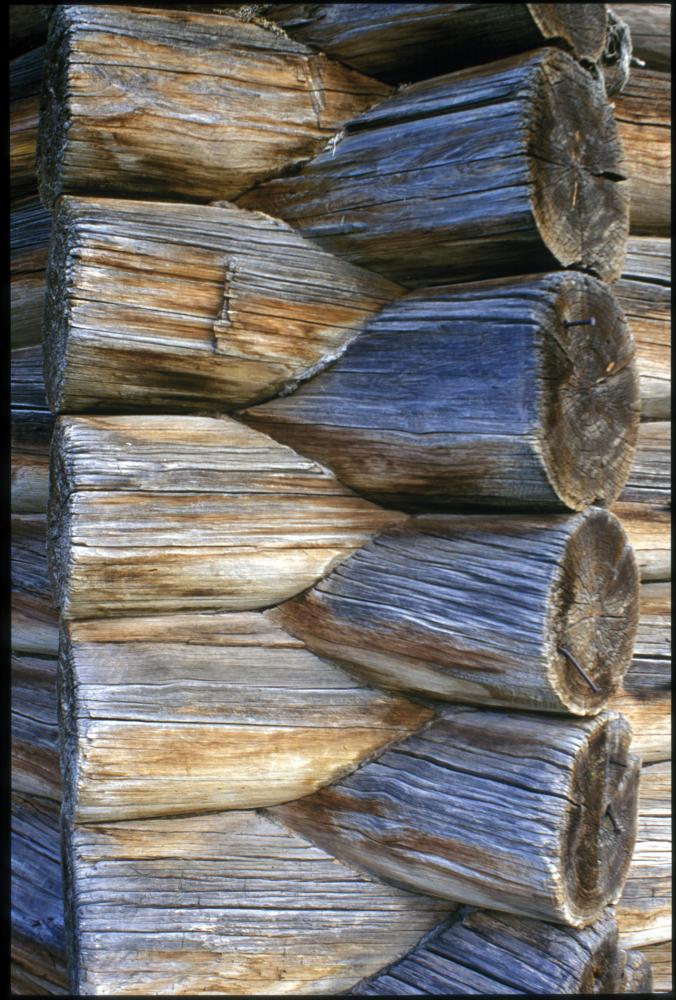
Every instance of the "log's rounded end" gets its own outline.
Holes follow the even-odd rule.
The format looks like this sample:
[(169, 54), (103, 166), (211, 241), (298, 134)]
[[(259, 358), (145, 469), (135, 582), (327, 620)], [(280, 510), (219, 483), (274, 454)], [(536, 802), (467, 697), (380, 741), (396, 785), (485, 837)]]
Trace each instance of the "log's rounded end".
[(603, 908), (616, 902), (622, 892), (636, 840), (640, 759), (628, 753), (632, 733), (626, 719), (617, 713), (603, 713), (590, 727), (587, 738), (577, 750), (572, 772), (567, 819), (562, 831), (560, 868), (563, 903), (562, 909), (565, 922), (577, 926), (584, 926), (596, 920)]
[(544, 332), (541, 351), (542, 413), (539, 447), (550, 483), (560, 500), (570, 509), (581, 510), (593, 504), (608, 506), (617, 498), (626, 483), (634, 458), (640, 421), (640, 389), (634, 341), (620, 307), (612, 292), (598, 280), (578, 273), (567, 273), (559, 275), (554, 313)]
[(551, 594), (549, 668), (551, 683), (565, 709), (576, 714), (594, 714), (604, 707), (609, 697), (618, 689), (631, 662), (635, 637), (638, 626), (640, 583), (637, 561), (621, 522), (607, 510), (594, 509), (577, 517), (567, 542)]
[(606, 44), (606, 35), (608, 27), (608, 11), (605, 4), (594, 3), (556, 4), (527, 4), (529, 12), (545, 42), (556, 40), (563, 44), (578, 59), (596, 62), (602, 57)]
[(629, 188), (623, 152), (616, 123), (601, 80), (595, 78), (569, 55), (556, 49), (544, 51), (539, 62), (536, 85), (529, 104), (530, 116), (527, 128), (527, 146), (530, 172), (532, 212), (542, 241), (559, 266), (590, 272), (609, 282), (617, 280), (621, 274), (629, 225)]

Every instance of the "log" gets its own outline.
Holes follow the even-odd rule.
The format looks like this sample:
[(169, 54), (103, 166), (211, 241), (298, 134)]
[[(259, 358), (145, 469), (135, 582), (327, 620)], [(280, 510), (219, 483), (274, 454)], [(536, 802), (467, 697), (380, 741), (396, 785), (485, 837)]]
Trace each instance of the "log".
[(621, 894), (635, 840), (639, 759), (628, 754), (630, 726), (615, 712), (589, 719), (560, 720), (553, 716), (490, 711), (459, 706), (444, 708), (429, 726), (340, 781), (296, 802), (274, 807), (271, 814), (334, 855), (394, 884), (439, 897), (578, 927), (591, 923)]
[(35, 173), (35, 162), (39, 113), (39, 98), (41, 87), (44, 58), (44, 46), (40, 46), (19, 56), (11, 61), (9, 66), (10, 88), (10, 181), (12, 198), (19, 198), (29, 193), (34, 194), (37, 190), (37, 179)]
[(57, 204), (49, 267), (45, 326), (47, 396), (54, 411), (113, 410), (198, 411), (220, 413), (269, 398), (329, 363), (361, 329), (368, 317), (401, 293), (397, 285), (352, 266), (315, 247), (287, 225), (262, 214), (243, 211), (227, 204), (217, 207), (64, 197)]
[(653, 988), (656, 993), (672, 993), (672, 965), (673, 961), (672, 954), (672, 942), (671, 940), (658, 944), (645, 947), (641, 950), (651, 965), (653, 976)]
[(64, 935), (64, 907), (60, 851), (59, 808), (57, 804), (46, 799), (14, 793), (11, 805), (11, 874), (12, 878), (11, 911), (12, 936), (11, 941), (13, 991), (25, 994), (52, 994), (67, 995), (66, 953)]
[(414, 84), (347, 124), (342, 137), (293, 176), (272, 180), (238, 199), (238, 204), (284, 218), (326, 249), (410, 287), (572, 267), (588, 271), (609, 282), (620, 276), (628, 225), (628, 185), (617, 129), (601, 81), (596, 81), (568, 54), (549, 48)]
[(45, 411), (48, 407), (45, 393), (43, 349), (41, 345), (37, 346), (18, 348), (11, 351), (10, 369), (11, 375), (11, 397), (13, 406), (18, 409), (41, 410)]
[(639, 3), (637, 4), (612, 4), (612, 10), (627, 23), (630, 29), (634, 56), (646, 62), (646, 69), (671, 72), (671, 34), (670, 25), (671, 3)]
[(636, 503), (616, 502), (611, 509), (621, 521), (626, 531), (636, 556), (642, 581), (647, 582), (671, 580), (671, 516), (669, 507), (651, 505), (646, 503)]
[(13, 204), (11, 214), (10, 237), (11, 323), (11, 348), (23, 348), (40, 345), (42, 341), (42, 324), (46, 285), (45, 278), (51, 226), (51, 215), (39, 203), (35, 196), (19, 200)]
[(635, 339), (641, 391), (641, 416), (643, 420), (670, 420), (671, 386), (671, 242), (664, 238), (632, 237), (628, 241), (626, 259), (622, 276), (613, 289)]
[(671, 233), (671, 74), (640, 68), (632, 70), (630, 79), (622, 94), (614, 99), (618, 131), (623, 145), (630, 179), (630, 233), (635, 234), (667, 236)]
[(59, 734), (57, 714), (56, 675), (57, 662), (54, 657), (38, 656), (13, 653), (11, 661), (12, 678), (11, 731), (12, 788), (16, 791), (46, 798), (59, 802), (62, 796), (59, 760)]
[(273, 623), (265, 612), (158, 616), (145, 619), (118, 619), (71, 623), (62, 636), (61, 667), (66, 815), (80, 823), (265, 806), (298, 798), (353, 770), (367, 757), (417, 729), (432, 717), (432, 710), (362, 685), (338, 668), (318, 658)]
[(621, 992), (645, 995), (653, 992), (653, 972), (649, 961), (642, 952), (631, 950), (626, 953)]
[[(58, 636), (59, 630), (58, 613), (49, 594), (41, 595), (34, 595), (19, 591), (13, 591), (11, 595), (11, 648), (16, 651), (41, 655), (58, 656)], [(47, 571), (45, 555), (44, 560), (45, 576)]]
[(47, 511), (49, 476), (49, 447), (54, 420), (52, 415), (41, 410), (30, 410), (16, 409), (11, 412), (11, 510), (16, 513), (43, 514)]
[(67, 904), (73, 927), (73, 991), (76, 995), (161, 994), (267, 995), (276, 991), (314, 995), (340, 993), (407, 951), (449, 912), (449, 904), (383, 885), (355, 871), (260, 813), (234, 812), (68, 827), (66, 840)]
[(117, 6), (59, 5), (53, 9), (46, 52), (45, 99), (38, 142), (39, 189), (44, 203), (50, 207), (60, 193), (114, 193), (206, 201), (233, 197), (260, 181), (295, 166), (315, 154), (345, 123), (391, 93), (390, 87), (331, 61), (283, 35), (235, 18), (176, 10), (157, 11)]
[(604, 4), (493, 4), (477, 3), (445, 4), (378, 3), (296, 4), (261, 4), (261, 13), (278, 23), (293, 37), (367, 74), (397, 83), (429, 78), (463, 67), (493, 60), (548, 44), (562, 45), (577, 58), (591, 63), (600, 62), (606, 42), (607, 12)]
[(384, 527), (406, 520), (404, 514), (383, 510), (351, 493), (324, 469), (264, 435), (226, 418), (146, 416), (59, 418), (52, 443), (50, 515), (50, 565), (56, 603), (65, 619), (208, 610), (251, 610), (277, 603), (308, 587)]
[(619, 497), (621, 503), (641, 503), (651, 507), (670, 508), (671, 500), (671, 425), (669, 421), (652, 421), (643, 423), (638, 428), (637, 445), (633, 463), (624, 488)]
[(488, 506), (580, 510), (593, 503), (609, 504), (618, 496), (629, 474), (639, 423), (639, 387), (632, 339), (611, 290), (587, 275), (557, 273), (427, 289), (397, 300), (374, 317), (328, 370), (301, 386), (293, 395), (273, 400), (240, 414), (247, 422), (330, 467), (344, 484), (378, 502), (406, 509)]
[(672, 932), (671, 897), (672, 893), (671, 862), (671, 761), (646, 765), (642, 768), (637, 840), (623, 893), (616, 910), (622, 944), (626, 947), (641, 947), (670, 939)]
[(460, 702), (583, 714), (596, 714), (618, 688), (630, 662), (638, 620), (638, 571), (620, 523), (607, 512), (596, 509), (584, 515), (542, 518), (474, 516), (420, 517), (378, 535), (309, 591), (270, 613), (287, 630), (303, 639), (312, 651), (350, 667), (378, 685)]
[(566, 995), (612, 994), (633, 991), (623, 989), (625, 972), (632, 976), (639, 971), (635, 952), (628, 954), (618, 947), (617, 923), (611, 911), (606, 911), (597, 923), (580, 930), (494, 912), (463, 907), (430, 933), (407, 956), (352, 988), (350, 995), (371, 996), (426, 995), (501, 995), (505, 994)]

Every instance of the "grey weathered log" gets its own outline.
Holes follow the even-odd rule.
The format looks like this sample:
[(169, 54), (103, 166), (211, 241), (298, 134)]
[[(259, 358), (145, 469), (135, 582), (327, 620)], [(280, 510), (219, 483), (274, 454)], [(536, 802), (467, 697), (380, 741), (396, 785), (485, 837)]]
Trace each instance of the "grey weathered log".
[(671, 231), (671, 74), (647, 69), (638, 68), (632, 70), (630, 79), (622, 94), (614, 98), (615, 118), (625, 153), (625, 161), (630, 180), (630, 233), (667, 237)]
[(275, 991), (313, 995), (338, 994), (407, 951), (449, 912), (449, 903), (393, 888), (361, 874), (255, 810), (69, 827), (66, 840), (66, 881), (73, 961), (71, 988), (76, 995), (160, 994), (266, 995)]
[(11, 508), (14, 513), (45, 514), (47, 509), (49, 474), (49, 447), (54, 420), (52, 415), (42, 410), (14, 409), (11, 413)]
[(453, 701), (582, 714), (596, 714), (620, 685), (631, 659), (638, 618), (638, 570), (621, 524), (610, 513), (596, 509), (583, 515), (541, 518), (511, 516), (424, 516), (378, 535), (306, 593), (274, 610), (271, 615), (318, 654), (348, 665), (377, 684)]
[(595, 80), (569, 55), (551, 47), (412, 85), (346, 125), (343, 136), (303, 168), (297, 176), (268, 181), (237, 200), (239, 204), (285, 218), (325, 248), (410, 287), (564, 268), (585, 269), (610, 282), (620, 276), (628, 225), (628, 185), (617, 128), (601, 82)]
[(638, 3), (636, 4), (613, 4), (612, 8), (630, 27), (634, 56), (646, 62), (646, 69), (671, 72), (671, 3)]
[(58, 5), (50, 20), (43, 103), (38, 144), (38, 171), (41, 196), (48, 206), (63, 192), (165, 196), (201, 201), (228, 198), (311, 157), (348, 121), (390, 93), (391, 88), (332, 61), (283, 35), (235, 18), (176, 10), (155, 10), (117, 6)]
[(635, 840), (639, 759), (628, 754), (630, 727), (618, 713), (604, 713), (592, 719), (560, 720), (553, 716), (448, 706), (422, 730), (338, 782), (296, 802), (272, 808), (271, 814), (339, 857), (397, 885), (452, 900), (579, 927), (590, 923), (621, 895)]
[(102, 199), (64, 197), (57, 203), (49, 266), (45, 321), (47, 395), (54, 411), (119, 410), (224, 412), (269, 398), (329, 363), (359, 331), (369, 317), (402, 292), (397, 285), (343, 262), (310, 243), (283, 222), (225, 204), (218, 207)]
[(623, 274), (613, 288), (636, 342), (636, 354), (640, 377), (641, 397), (641, 416), (643, 420), (666, 420), (670, 418), (671, 389), (671, 244), (669, 238), (633, 237), (629, 238)]
[(593, 503), (609, 503), (618, 497), (629, 473), (639, 424), (639, 388), (633, 340), (611, 290), (592, 277), (573, 273), (555, 273), (420, 290), (396, 301), (376, 315), (329, 369), (302, 385), (294, 394), (270, 401), (241, 414), (245, 420), (330, 467), (344, 484), (384, 504), (417, 509), (470, 505), (519, 508), (582, 509)]
[(64, 619), (207, 610), (249, 610), (277, 603), (304, 590), (385, 527), (405, 520), (407, 515), (381, 509), (350, 492), (326, 470), (266, 436), (228, 418), (146, 416), (64, 418), (58, 420), (52, 443), (50, 518), (50, 566), (57, 604)]
[(610, 994), (633, 991), (624, 989), (625, 970), (633, 972), (637, 962), (619, 947), (617, 923), (611, 911), (607, 910), (597, 922), (583, 929), (571, 929), (526, 918), (463, 907), (430, 933), (406, 956), (353, 988), (349, 995), (371, 996), (414, 995), (565, 995)]
[(653, 993), (653, 972), (649, 961), (643, 952), (631, 950), (625, 953), (625, 963), (620, 992), (625, 993), (645, 995)]
[(624, 526), (636, 556), (642, 581), (647, 582), (671, 580), (671, 514), (668, 506), (639, 503), (616, 502), (611, 508)]
[(673, 949), (672, 940), (655, 945), (645, 946), (641, 951), (651, 964), (653, 979), (653, 989), (655, 993), (671, 993), (673, 982), (672, 968), (673, 964)]
[(61, 777), (59, 763), (59, 734), (57, 714), (56, 676), (57, 662), (55, 657), (22, 654), (13, 652), (11, 660), (12, 679), (11, 706), (12, 715), (11, 724), (12, 787), (14, 791), (61, 801)]
[(672, 812), (671, 761), (646, 765), (642, 768), (640, 792), (637, 840), (623, 893), (617, 907), (617, 914), (621, 941), (625, 947), (641, 947), (670, 939), (672, 934), (672, 881), (671, 848)]
[(671, 421), (649, 421), (641, 424), (638, 430), (637, 445), (633, 463), (628, 475), (626, 484), (618, 499), (620, 503), (639, 503), (654, 507), (669, 508), (671, 503)]
[(52, 216), (40, 204), (36, 197), (28, 197), (13, 203), (10, 223), (11, 348), (23, 348), (41, 345), (46, 282), (45, 274), (47, 264)]
[(293, 37), (324, 52), (365, 73), (397, 83), (431, 77), (470, 65), (490, 61), (547, 44), (563, 45), (579, 59), (593, 64), (601, 60), (606, 42), (607, 14), (605, 4), (488, 4), (484, 3), (436, 4), (385, 3), (293, 4), (258, 4), (261, 13), (279, 24)]
[(434, 714), (428, 708), (365, 686), (337, 667), (317, 657), (272, 622), (266, 612), (160, 616), (72, 623), (64, 629), (61, 648), (61, 697), (66, 814), (77, 823), (267, 806), (298, 798), (353, 770), (365, 759), (422, 726)]
[(13, 991), (24, 995), (47, 994), (67, 995), (67, 959), (64, 936), (64, 907), (60, 850), (59, 807), (54, 801), (17, 793), (12, 795), (11, 814), (12, 841), (11, 846), (11, 923), (12, 983)]

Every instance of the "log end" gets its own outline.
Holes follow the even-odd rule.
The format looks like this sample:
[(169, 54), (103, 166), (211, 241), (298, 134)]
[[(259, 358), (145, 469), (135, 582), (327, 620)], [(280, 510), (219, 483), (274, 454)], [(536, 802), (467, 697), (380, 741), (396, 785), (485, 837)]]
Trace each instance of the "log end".
[(635, 356), (635, 345), (623, 313), (611, 291), (600, 282), (588, 276), (568, 274), (561, 277), (555, 304), (555, 317), (546, 329), (541, 351), (542, 393), (540, 450), (549, 480), (556, 494), (569, 509), (581, 510), (592, 504), (608, 506), (616, 500), (627, 481), (634, 458), (640, 422), (640, 382)]
[(623, 151), (616, 123), (602, 83), (565, 53), (552, 49), (542, 55), (527, 128), (527, 146), (530, 166), (532, 209), (541, 239), (560, 267), (587, 271), (611, 283), (620, 277), (629, 227), (629, 187)]
[(546, 4), (527, 4), (529, 12), (545, 42), (557, 41), (561, 43), (579, 60), (597, 62), (601, 57), (606, 46), (609, 17), (606, 5), (598, 3), (556, 4)]
[(580, 517), (569, 537), (552, 591), (550, 625), (551, 645), (549, 653), (551, 683), (565, 709), (576, 714), (593, 714), (603, 708), (609, 697), (619, 689), (632, 658), (634, 640), (638, 629), (640, 582), (637, 561), (621, 523), (612, 513), (594, 508)]

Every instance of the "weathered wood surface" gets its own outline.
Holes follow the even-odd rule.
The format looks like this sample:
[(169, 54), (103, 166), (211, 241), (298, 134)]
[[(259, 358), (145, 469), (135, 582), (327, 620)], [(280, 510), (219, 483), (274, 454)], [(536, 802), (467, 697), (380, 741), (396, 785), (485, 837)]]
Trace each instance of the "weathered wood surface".
[(11, 348), (23, 348), (40, 345), (42, 341), (42, 328), (46, 283), (45, 275), (48, 257), (51, 223), (51, 215), (40, 204), (36, 197), (26, 197), (13, 203), (10, 219), (10, 273), (11, 317)]
[(41, 410), (16, 409), (11, 411), (11, 508), (14, 513), (45, 514), (47, 509), (49, 477), (49, 447), (54, 420), (51, 414)]
[(597, 923), (583, 929), (573, 929), (499, 913), (463, 907), (424, 938), (407, 956), (354, 987), (349, 995), (375, 996), (422, 995), (567, 995), (610, 994), (637, 991), (625, 988), (625, 979), (639, 971), (641, 962), (618, 947), (617, 922), (608, 910)]
[(10, 101), (10, 184), (12, 199), (37, 191), (37, 179), (35, 173), (35, 162), (39, 112), (39, 96), (41, 87), (44, 58), (44, 46), (39, 46), (13, 59), (9, 65)]
[(649, 961), (642, 952), (632, 950), (625, 952), (625, 964), (620, 992), (645, 995), (653, 992), (653, 972)]
[[(11, 595), (11, 648), (20, 652), (33, 653), (39, 655), (56, 656), (58, 652), (59, 631), (58, 614), (49, 593), (38, 595), (27, 593), (23, 591), (13, 591)], [(47, 575), (46, 554), (43, 556), (45, 576)]]
[(618, 687), (631, 659), (639, 612), (638, 572), (626, 536), (615, 517), (597, 508), (584, 515), (556, 517), (462, 516), (419, 517), (378, 535), (308, 592), (270, 612), (281, 624), (319, 654), (351, 666), (378, 685), (407, 690), (454, 701), (583, 714), (597, 713)]
[(53, 9), (46, 55), (45, 98), (38, 142), (38, 171), (41, 196), (48, 206), (63, 192), (170, 196), (205, 201), (228, 198), (311, 157), (348, 121), (391, 93), (391, 88), (319, 55), (284, 35), (235, 18), (176, 10), (154, 10), (116, 6), (59, 5)]
[(641, 503), (653, 507), (670, 508), (671, 499), (671, 421), (650, 421), (641, 423), (638, 431), (636, 452), (626, 484), (619, 497), (620, 503)]
[(598, 918), (604, 906), (619, 899), (635, 841), (639, 759), (628, 754), (629, 725), (614, 712), (591, 719), (560, 720), (553, 716), (444, 706), (432, 723), (340, 781), (296, 802), (274, 807), (270, 813), (335, 855), (400, 886), (452, 900), (581, 927)]
[(53, 657), (12, 653), (11, 662), (12, 679), (11, 696), (11, 740), (12, 790), (61, 801), (61, 776), (59, 764), (59, 732), (57, 714), (56, 674), (57, 660)]
[(67, 846), (67, 895), (74, 935), (73, 990), (85, 994), (241, 994), (296, 993), (313, 995), (339, 993), (406, 952), (450, 911), (449, 903), (392, 888), (361, 874), (262, 815), (248, 811), (74, 827), (69, 830)]
[(637, 4), (613, 4), (611, 9), (626, 22), (630, 29), (634, 56), (644, 61), (647, 69), (671, 72), (671, 28), (670, 23), (671, 3), (639, 3)]
[(299, 387), (296, 392), (243, 412), (244, 420), (328, 466), (344, 484), (386, 505), (424, 509), (453, 505), (582, 509), (594, 502), (611, 503), (619, 495), (630, 471), (639, 424), (639, 388), (633, 343), (620, 308), (609, 289), (593, 278), (579, 274), (557, 273), (540, 276), (447, 286), (415, 292), (392, 303), (375, 316), (329, 369)]
[(76, 823), (272, 805), (305, 795), (355, 769), (368, 756), (416, 730), (433, 716), (430, 709), (364, 686), (337, 667), (317, 657), (273, 623), (265, 613), (204, 614), (72, 623), (63, 633), (61, 654), (66, 812)]
[(607, 14), (604, 4), (504, 4), (390, 3), (292, 4), (260, 4), (260, 13), (278, 23), (293, 37), (365, 73), (397, 83), (432, 77), (465, 66), (490, 61), (547, 44), (562, 44), (577, 57), (592, 63), (600, 61), (606, 44)]
[(640, 377), (641, 399), (641, 416), (643, 420), (666, 420), (670, 418), (671, 389), (671, 243), (668, 238), (633, 237), (629, 238), (622, 276), (613, 288), (636, 342), (636, 354)]
[(671, 579), (671, 518), (670, 507), (640, 503), (616, 502), (611, 509), (621, 521), (627, 533), (636, 556), (642, 581), (663, 581)]
[(642, 947), (642, 953), (650, 963), (653, 975), (653, 990), (657, 993), (671, 993), (673, 986), (672, 978), (673, 956), (672, 940), (653, 945)]
[(641, 776), (637, 840), (626, 884), (617, 908), (617, 916), (622, 943), (627, 947), (641, 947), (671, 939), (672, 932), (671, 820), (672, 816), (671, 775), (671, 761), (644, 765)]
[(11, 920), (12, 992), (24, 995), (47, 994), (68, 995), (64, 931), (64, 908), (60, 851), (59, 808), (56, 802), (17, 793), (12, 795), (11, 816)]
[(225, 204), (221, 207), (64, 197), (57, 204), (49, 267), (45, 325), (47, 393), (55, 411), (132, 410), (224, 412), (268, 398), (328, 364), (360, 330), (368, 318), (402, 292), (397, 285), (343, 262), (310, 243), (283, 222)]
[(625, 152), (625, 159), (630, 179), (630, 232), (634, 234), (668, 236), (671, 231), (671, 74), (642, 68), (634, 68), (624, 92), (614, 98), (615, 116), (619, 133)]
[(326, 249), (410, 287), (570, 267), (587, 270), (610, 282), (620, 276), (628, 225), (628, 184), (617, 128), (603, 89), (570, 55), (550, 48), (415, 84), (348, 124), (342, 137), (293, 176), (267, 182), (238, 200), (239, 204), (285, 218)]
[(52, 443), (50, 518), (50, 567), (57, 605), (65, 619), (207, 610), (249, 610), (274, 604), (304, 590), (382, 529), (405, 519), (403, 514), (383, 510), (351, 493), (324, 469), (268, 437), (232, 420), (196, 417), (128, 416), (120, 417), (59, 418)]

